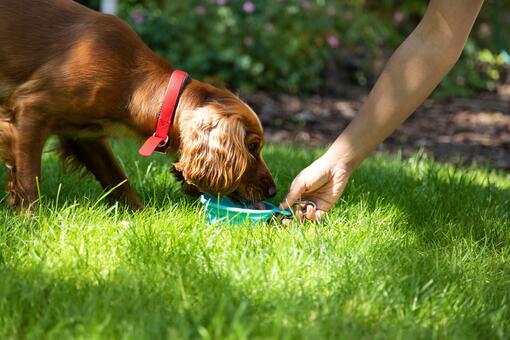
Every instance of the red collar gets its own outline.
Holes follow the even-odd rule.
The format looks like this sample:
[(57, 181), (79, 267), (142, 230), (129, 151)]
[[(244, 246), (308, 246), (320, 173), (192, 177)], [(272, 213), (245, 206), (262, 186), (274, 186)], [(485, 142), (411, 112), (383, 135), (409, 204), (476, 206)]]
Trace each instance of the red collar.
[(146, 157), (150, 156), (154, 151), (165, 152), (169, 145), (168, 140), (169, 131), (178, 102), (184, 88), (184, 86), (188, 78), (188, 74), (185, 71), (175, 70), (171, 75), (170, 79), (160, 112), (159, 112), (156, 130), (152, 136), (148, 138), (139, 150), (139, 155)]

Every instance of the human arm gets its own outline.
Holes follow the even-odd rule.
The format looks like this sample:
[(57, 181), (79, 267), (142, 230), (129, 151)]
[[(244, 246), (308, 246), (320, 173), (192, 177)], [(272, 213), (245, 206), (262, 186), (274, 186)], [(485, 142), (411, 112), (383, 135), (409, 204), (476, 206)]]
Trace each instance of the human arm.
[(424, 16), (416, 28), (392, 55), (359, 112), (347, 127), (323, 155), (300, 173), (293, 182), (282, 207), (292, 206), (299, 200), (316, 202), (317, 210), (310, 206), (304, 207), (305, 211), (297, 210), (298, 214), (304, 214), (309, 220), (319, 217), (330, 209), (340, 197), (352, 172), (365, 160), (376, 147), (407, 119), (430, 94), (458, 60), (475, 20), (484, 0), (431, 0)]

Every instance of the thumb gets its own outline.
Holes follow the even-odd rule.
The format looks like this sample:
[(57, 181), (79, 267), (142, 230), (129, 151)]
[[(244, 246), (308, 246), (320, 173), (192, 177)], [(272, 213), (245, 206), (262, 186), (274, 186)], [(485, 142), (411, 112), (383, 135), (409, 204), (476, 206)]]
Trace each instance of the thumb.
[(293, 206), (297, 201), (301, 199), (301, 195), (306, 189), (305, 187), (299, 178), (296, 178), (291, 185), (290, 189), (282, 203), (280, 205), (280, 209), (284, 210), (289, 208)]

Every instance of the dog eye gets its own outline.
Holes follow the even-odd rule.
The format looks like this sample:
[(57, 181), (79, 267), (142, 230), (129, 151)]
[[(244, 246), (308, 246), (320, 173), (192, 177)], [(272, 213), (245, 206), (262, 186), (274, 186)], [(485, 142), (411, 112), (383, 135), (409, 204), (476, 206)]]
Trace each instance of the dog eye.
[(248, 149), (250, 153), (255, 153), (258, 149), (258, 143), (251, 143), (248, 145)]

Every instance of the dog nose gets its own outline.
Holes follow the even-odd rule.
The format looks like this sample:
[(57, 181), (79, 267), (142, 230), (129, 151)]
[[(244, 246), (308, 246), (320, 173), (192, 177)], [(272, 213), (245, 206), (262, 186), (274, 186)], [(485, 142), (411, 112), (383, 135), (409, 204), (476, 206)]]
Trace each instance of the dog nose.
[(269, 187), (267, 191), (268, 197), (271, 198), (275, 196), (277, 192), (276, 187), (273, 185)]

